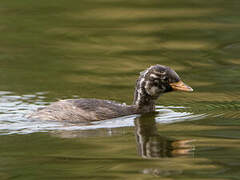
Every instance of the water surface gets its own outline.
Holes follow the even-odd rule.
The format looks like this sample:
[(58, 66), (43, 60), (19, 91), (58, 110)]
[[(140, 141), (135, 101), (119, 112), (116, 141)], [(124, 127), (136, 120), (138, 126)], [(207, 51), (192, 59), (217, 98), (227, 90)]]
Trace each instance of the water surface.
[[(72, 0), (32, 1), (2, 0), (0, 8), (0, 111), (0, 179), (150, 179), (216, 179), (221, 180), (239, 179), (240, 109), (239, 93), (240, 83), (240, 45), (239, 2), (235, 0), (200, 0), (147, 1), (103, 0), (82, 1)], [(154, 64), (167, 65), (175, 69), (184, 81), (195, 89), (194, 93), (171, 93), (161, 96), (157, 103), (157, 113), (143, 116), (136, 115), (81, 125), (26, 120), (25, 115), (58, 99), (88, 97), (113, 100), (130, 104), (133, 99), (133, 93), (136, 79), (140, 71)]]

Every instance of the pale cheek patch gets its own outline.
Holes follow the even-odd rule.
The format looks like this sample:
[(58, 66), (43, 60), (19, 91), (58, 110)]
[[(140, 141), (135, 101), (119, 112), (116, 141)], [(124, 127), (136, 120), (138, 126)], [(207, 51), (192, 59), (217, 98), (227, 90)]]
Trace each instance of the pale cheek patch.
[(159, 88), (155, 86), (152, 86), (149, 81), (147, 81), (145, 87), (145, 89), (148, 94), (152, 96), (154, 96), (159, 92)]
[(159, 92), (159, 88), (155, 86), (154, 86), (149, 89), (147, 89), (147, 93), (152, 96), (154, 96)]

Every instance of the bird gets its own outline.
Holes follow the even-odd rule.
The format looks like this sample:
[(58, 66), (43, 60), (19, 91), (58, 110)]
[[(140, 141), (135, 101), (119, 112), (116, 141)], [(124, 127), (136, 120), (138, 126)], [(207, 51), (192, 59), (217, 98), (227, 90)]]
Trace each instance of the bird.
[(157, 64), (152, 66), (141, 72), (136, 82), (133, 104), (131, 105), (127, 105), (124, 103), (119, 103), (114, 101), (91, 98), (70, 99), (60, 100), (49, 105), (43, 108), (39, 109), (28, 116), (31, 119), (48, 120), (61, 121), (73, 123), (84, 123), (109, 119), (125, 116), (137, 114), (143, 114), (153, 112), (155, 112), (155, 104), (160, 95), (168, 92), (175, 91), (185, 91), (189, 92), (194, 90), (182, 81), (179, 76), (174, 70), (167, 66)]

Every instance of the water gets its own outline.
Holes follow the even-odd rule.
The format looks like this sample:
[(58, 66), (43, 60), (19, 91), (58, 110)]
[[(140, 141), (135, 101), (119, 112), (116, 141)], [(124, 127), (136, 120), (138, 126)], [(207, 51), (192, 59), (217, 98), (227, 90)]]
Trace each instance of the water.
[[(239, 179), (240, 158), (239, 148), (240, 103), (239, 98), (240, 76), (239, 7), (238, 0), (216, 0), (208, 1), (204, 0), (142, 1), (109, 0), (93, 1), (76, 0), (64, 1), (2, 0), (0, 7), (0, 119), (0, 179), (150, 179), (211, 179), (225, 180)], [(133, 93), (136, 79), (140, 71), (154, 64), (168, 65), (178, 72), (182, 79), (195, 90), (191, 93), (169, 93), (160, 97), (157, 104), (157, 114), (136, 115), (80, 125), (28, 120), (24, 115), (59, 99), (89, 97), (113, 100), (130, 104), (133, 99)]]
[[(49, 121), (49, 122), (38, 120), (34, 120), (28, 119), (28, 115), (39, 108), (44, 107), (49, 103), (43, 101), (45, 93), (38, 92), (34, 95), (24, 95), (20, 96), (14, 95), (10, 92), (0, 92), (1, 101), (0, 116), (0, 125), (1, 123), (0, 131), (0, 135), (19, 134), (25, 134), (37, 132), (45, 132), (53, 130), (65, 130), (69, 131), (74, 130), (84, 130), (104, 128), (107, 129), (122, 127), (134, 126), (134, 120), (140, 115), (134, 115), (123, 117), (107, 120), (91, 122), (90, 124), (72, 124), (57, 122)], [(156, 106), (156, 111), (159, 113), (155, 115), (156, 121), (160, 123), (171, 123), (175, 122), (184, 121), (188, 119), (192, 120), (196, 119), (200, 119), (204, 117), (204, 114), (196, 114), (196, 115), (191, 112), (178, 112), (173, 110), (185, 109), (185, 107), (177, 107), (171, 106), (167, 107), (163, 106)]]

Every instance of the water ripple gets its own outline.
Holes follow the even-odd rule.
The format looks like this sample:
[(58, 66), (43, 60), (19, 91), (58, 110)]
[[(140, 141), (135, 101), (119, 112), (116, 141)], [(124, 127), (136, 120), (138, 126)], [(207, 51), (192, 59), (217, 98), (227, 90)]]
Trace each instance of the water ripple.
[[(89, 124), (83, 124), (79, 125), (73, 124), (68, 124), (60, 122), (47, 121), (33, 120), (28, 119), (23, 116), (37, 109), (38, 108), (43, 107), (49, 103), (43, 101), (44, 97), (43, 93), (39, 92), (32, 95), (16, 95), (10, 92), (0, 92), (0, 135), (9, 134), (25, 134), (37, 132), (43, 132), (59, 130), (88, 130), (104, 128), (107, 129), (122, 127), (134, 126), (134, 119), (139, 115), (134, 115), (107, 120), (93, 122)], [(194, 120), (203, 118), (206, 115), (202, 114), (195, 114), (191, 112), (191, 108), (188, 108), (180, 106), (156, 106), (158, 114), (156, 116), (156, 122), (161, 123), (171, 123), (189, 120)]]

